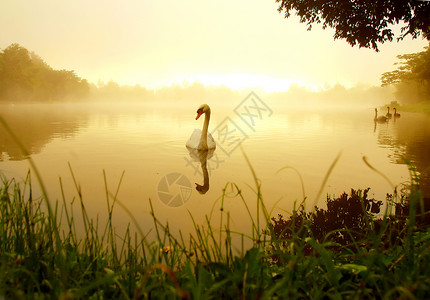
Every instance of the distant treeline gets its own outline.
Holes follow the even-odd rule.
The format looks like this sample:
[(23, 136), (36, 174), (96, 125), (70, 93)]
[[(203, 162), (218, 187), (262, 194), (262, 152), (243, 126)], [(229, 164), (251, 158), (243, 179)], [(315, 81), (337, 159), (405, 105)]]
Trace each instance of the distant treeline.
[(168, 101), (193, 102), (197, 100), (205, 102), (218, 103), (225, 101), (227, 99), (240, 101), (244, 94), (250, 93), (245, 91), (241, 93), (222, 85), (220, 86), (206, 86), (199, 82), (177, 84), (177, 83), (158, 88), (155, 90), (146, 88), (137, 84), (133, 86), (125, 85), (120, 85), (112, 80), (107, 83), (99, 82), (95, 85), (91, 84), (91, 98), (95, 100), (120, 101), (155, 101), (159, 102)]
[[(251, 90), (242, 91), (233, 90), (225, 86), (206, 86), (198, 82), (178, 84), (174, 84), (153, 90), (139, 85), (129, 86), (121, 86), (115, 81), (92, 83), (77, 76), (74, 71), (60, 70), (54, 70), (37, 55), (17, 44), (13, 44), (0, 52), (0, 101), (17, 102), (28, 101), (56, 102), (86, 100), (113, 101), (155, 101), (159, 102), (170, 101), (192, 102), (198, 100), (203, 102), (218, 103), (224, 102), (239, 103)], [(286, 92), (265, 93), (257, 88), (252, 90), (266, 99), (276, 103), (294, 106), (309, 106), (325, 104), (348, 106), (361, 105), (382, 105), (396, 100), (402, 104), (408, 104), (428, 100), (430, 95), (430, 51), (428, 47), (423, 52), (398, 56), (402, 61), (398, 70), (384, 73), (381, 78), (382, 87), (359, 85), (347, 89), (340, 84), (315, 90), (292, 84)]]
[(60, 70), (54, 70), (36, 54), (27, 50), (18, 44), (13, 44), (0, 52), (0, 101), (17, 102), (42, 101), (47, 102), (70, 101), (82, 99), (89, 96), (90, 92), (90, 87), (87, 80), (79, 78), (74, 71)]

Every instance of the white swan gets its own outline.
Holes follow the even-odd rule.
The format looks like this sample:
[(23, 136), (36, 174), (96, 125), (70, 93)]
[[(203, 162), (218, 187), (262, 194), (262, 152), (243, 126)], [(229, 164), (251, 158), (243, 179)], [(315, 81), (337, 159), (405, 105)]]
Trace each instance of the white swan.
[(392, 114), (390, 112), (390, 107), (387, 107), (388, 110), (386, 116), (389, 120), (390, 119), (392, 118)]
[(211, 134), (208, 134), (208, 129), (210, 117), (210, 107), (206, 104), (202, 104), (197, 111), (197, 115), (196, 120), (203, 114), (205, 114), (205, 118), (202, 130), (196, 128), (187, 142), (186, 145), (189, 148), (201, 150), (216, 149), (216, 144)]
[(396, 108), (394, 108), (394, 116), (395, 118), (399, 118), (400, 116), (399, 112), (398, 114)]
[(379, 116), (378, 118), (377, 114), (378, 112), (376, 107), (375, 110), (375, 114), (374, 121), (376, 122), (383, 123), (387, 121), (387, 117), (385, 116)]

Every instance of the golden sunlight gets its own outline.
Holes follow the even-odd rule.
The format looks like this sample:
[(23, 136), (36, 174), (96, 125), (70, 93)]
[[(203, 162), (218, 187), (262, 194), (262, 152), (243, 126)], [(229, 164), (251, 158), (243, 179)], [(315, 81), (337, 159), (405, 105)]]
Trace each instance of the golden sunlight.
[(200, 74), (193, 76), (189, 76), (184, 79), (180, 77), (175, 79), (170, 82), (160, 82), (151, 88), (155, 88), (173, 84), (180, 84), (183, 88), (195, 82), (199, 82), (205, 86), (225, 86), (233, 90), (241, 91), (252, 88), (258, 90), (262, 90), (267, 93), (276, 92), (285, 92), (293, 85), (301, 86), (315, 91), (319, 88), (316, 85), (302, 81), (294, 80), (287, 78), (281, 78), (265, 75), (245, 73), (232, 73), (228, 74)]

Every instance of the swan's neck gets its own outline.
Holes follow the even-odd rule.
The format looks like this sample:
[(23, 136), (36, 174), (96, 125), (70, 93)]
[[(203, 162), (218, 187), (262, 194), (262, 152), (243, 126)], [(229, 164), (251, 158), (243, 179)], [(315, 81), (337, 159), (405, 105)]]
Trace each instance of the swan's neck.
[(200, 140), (199, 147), (197, 148), (202, 149), (208, 149), (207, 140), (207, 136), (209, 123), (210, 117), (210, 111), (206, 111), (208, 112), (205, 112), (205, 117)]

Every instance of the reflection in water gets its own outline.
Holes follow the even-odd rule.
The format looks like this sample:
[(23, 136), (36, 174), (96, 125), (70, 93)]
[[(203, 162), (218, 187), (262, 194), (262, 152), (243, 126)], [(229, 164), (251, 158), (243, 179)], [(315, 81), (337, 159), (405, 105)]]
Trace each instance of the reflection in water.
[(394, 118), (386, 125), (378, 129), (378, 144), (392, 147), (394, 154), (390, 159), (393, 163), (402, 164), (410, 163), (415, 167), (420, 177), (420, 186), (423, 192), (426, 197), (430, 196), (430, 157), (429, 153), (430, 145), (430, 119), (428, 115), (417, 113), (403, 113), (401, 119), (395, 110)]
[[(33, 105), (2, 105), (0, 115), (17, 137), (30, 155), (39, 153), (52, 139), (58, 137), (65, 138), (69, 138), (75, 135), (81, 128), (86, 126), (89, 112), (77, 114), (75, 109), (64, 105), (60, 106), (53, 104), (35, 104)], [(11, 138), (2, 126), (0, 126), (0, 161), (9, 160), (22, 160), (27, 158), (17, 144)]]
[(211, 158), (213, 156), (214, 150), (214, 149), (205, 150), (201, 150), (193, 149), (187, 147), (190, 157), (195, 161), (200, 162), (203, 176), (203, 185), (196, 183), (196, 190), (201, 194), (205, 194), (209, 189), (209, 176), (207, 166), (207, 160)]
[(212, 136), (208, 131), (209, 124), (211, 113), (210, 107), (206, 104), (202, 104), (197, 110), (196, 121), (203, 114), (205, 115), (204, 122), (202, 130), (196, 129), (192, 134), (189, 140), (187, 141), (186, 146), (193, 160), (200, 162), (201, 167), (204, 180), (203, 185), (196, 183), (196, 190), (201, 194), (205, 194), (209, 189), (209, 177), (207, 167), (207, 160), (213, 156), (214, 151), (216, 147), (216, 144)]
[[(62, 177), (66, 197), (74, 197), (75, 189), (68, 163), (72, 166), (81, 185), (89, 215), (104, 217), (105, 196), (103, 171), (106, 170), (108, 185), (111, 189), (116, 189), (118, 178), (126, 171), (118, 196), (132, 212), (145, 214), (139, 221), (142, 228), (152, 228), (153, 220), (146, 213), (149, 209), (148, 199), (157, 199), (158, 187), (161, 178), (173, 172), (180, 173), (198, 183), (188, 202), (178, 207), (168, 207), (161, 201), (153, 201), (154, 210), (159, 212), (160, 221), (185, 231), (194, 229), (193, 223), (177, 216), (190, 212), (198, 223), (205, 222), (204, 216), (211, 212), (212, 206), (225, 188), (227, 182), (233, 182), (243, 187), (244, 199), (251, 202), (255, 197), (254, 191), (248, 187), (253, 178), (240, 151), (234, 151), (228, 155), (221, 149), (223, 145), (216, 134), (219, 150), (206, 152), (190, 152), (183, 146), (198, 121), (190, 122), (190, 108), (172, 102), (168, 107), (165, 103), (153, 104), (130, 103), (116, 104), (103, 103), (68, 105), (32, 105), (0, 106), (0, 113), (27, 148), (44, 179), (51, 199), (61, 199), (62, 195), (57, 178)], [(317, 193), (335, 154), (342, 150), (342, 156), (332, 173), (322, 194), (338, 195), (352, 188), (371, 188), (372, 197), (382, 200), (391, 189), (383, 180), (363, 163), (362, 156), (367, 156), (372, 164), (397, 185), (410, 179), (402, 157), (409, 159), (416, 167), (421, 176), (423, 189), (428, 189), (429, 177), (430, 118), (426, 115), (401, 113), (401, 118), (394, 118), (384, 123), (378, 123), (375, 134), (373, 121), (374, 109), (358, 111), (311, 111), (307, 110), (293, 111), (285, 107), (279, 107), (271, 118), (265, 119), (254, 132), (245, 131), (249, 138), (243, 141), (243, 147), (263, 184), (266, 206), (273, 207), (273, 215), (293, 209), (295, 199), (303, 199), (302, 188), (306, 188), (306, 197), (312, 200)], [(24, 158), (18, 148), (0, 132), (0, 172), (10, 176), (26, 176), (29, 165), (24, 161), (16, 161)], [(224, 203), (235, 221), (234, 227), (237, 231), (246, 232), (251, 228), (248, 216), (243, 213), (242, 202), (232, 199)], [(215, 129), (232, 112), (228, 109), (222, 110), (214, 104), (212, 108), (211, 123)], [(284, 166), (291, 166), (298, 170), (303, 178), (302, 184), (295, 174), (275, 173)], [(118, 226), (126, 227), (129, 219), (127, 215), (118, 210)], [(214, 169), (217, 176), (209, 178)]]

